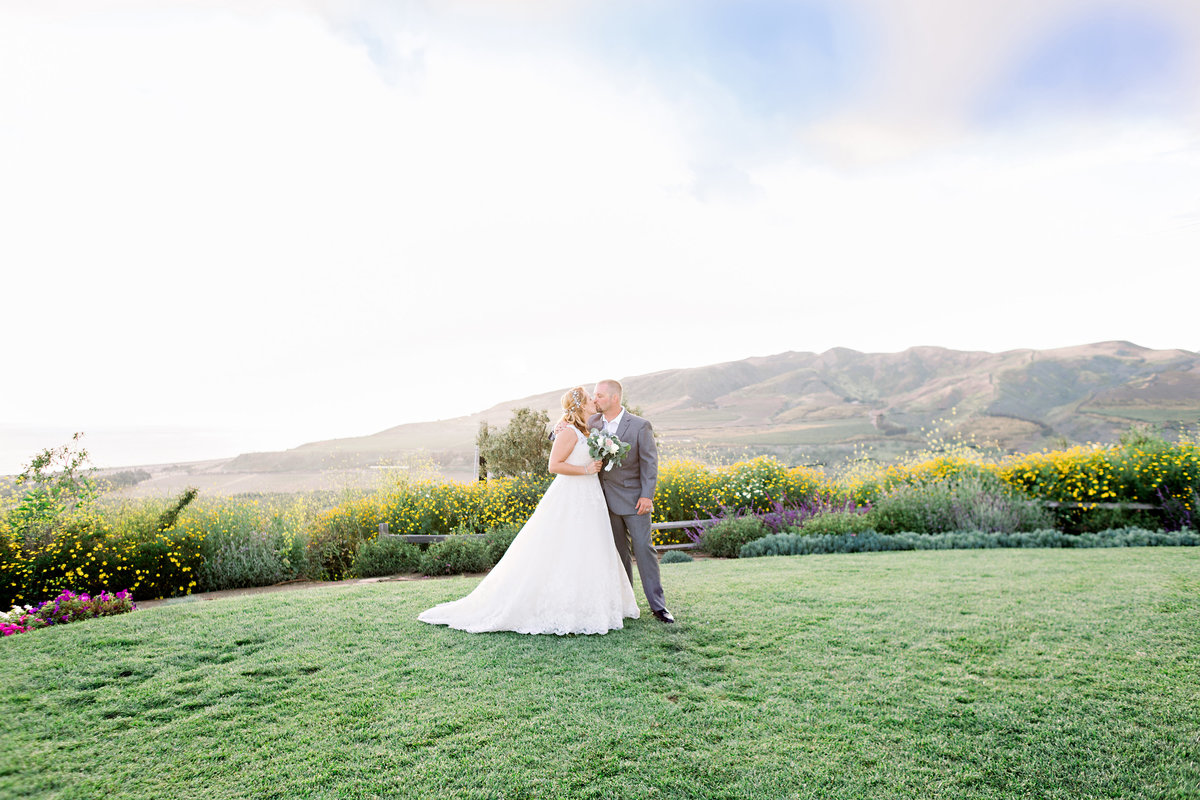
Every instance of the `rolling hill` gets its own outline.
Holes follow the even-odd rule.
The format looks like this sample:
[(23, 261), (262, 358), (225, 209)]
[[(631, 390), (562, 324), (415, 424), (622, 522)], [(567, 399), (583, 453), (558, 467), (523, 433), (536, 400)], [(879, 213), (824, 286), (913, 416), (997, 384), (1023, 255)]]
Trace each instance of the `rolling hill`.
[[(1027, 450), (1069, 442), (1112, 441), (1134, 422), (1152, 422), (1174, 430), (1200, 422), (1200, 354), (1182, 350), (1151, 350), (1127, 342), (1113, 341), (1055, 350), (1016, 350), (999, 353), (957, 351), (938, 347), (914, 347), (899, 353), (865, 353), (839, 348), (820, 353), (790, 352), (694, 368), (670, 370), (625, 378), (626, 399), (652, 420), (665, 448), (705, 447), (754, 453), (772, 452), (791, 460), (818, 463), (840, 458), (857, 446), (870, 446), (884, 458), (919, 448), (926, 440), (922, 431), (953, 415), (955, 432), (1010, 450)], [(481, 421), (502, 426), (517, 406), (555, 411), (562, 388), (503, 403), (469, 416), (397, 426), (368, 436), (309, 443), (287, 451), (244, 454), (220, 465), (221, 472), (268, 473), (351, 469), (404, 460), (419, 451), (429, 454), (450, 473), (470, 470), (474, 438)]]

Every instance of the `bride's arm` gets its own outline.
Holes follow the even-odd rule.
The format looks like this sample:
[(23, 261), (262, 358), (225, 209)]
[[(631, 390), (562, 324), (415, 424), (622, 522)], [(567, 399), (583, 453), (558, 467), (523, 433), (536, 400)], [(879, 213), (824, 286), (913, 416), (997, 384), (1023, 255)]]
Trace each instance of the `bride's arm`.
[(584, 475), (597, 473), (602, 462), (594, 461), (582, 466), (569, 464), (566, 461), (575, 447), (576, 437), (572, 435), (558, 435), (554, 440), (548, 463), (548, 471), (553, 474), (576, 475)]

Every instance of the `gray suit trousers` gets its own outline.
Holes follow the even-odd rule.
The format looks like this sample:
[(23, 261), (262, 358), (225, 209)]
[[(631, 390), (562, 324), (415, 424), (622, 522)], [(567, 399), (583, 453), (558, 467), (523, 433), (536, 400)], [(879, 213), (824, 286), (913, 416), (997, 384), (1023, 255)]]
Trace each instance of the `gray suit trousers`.
[(610, 521), (614, 537), (614, 543), (630, 581), (632, 584), (631, 544), (633, 557), (636, 558), (641, 583), (646, 597), (653, 612), (666, 609), (660, 576), (659, 561), (651, 541), (650, 514), (639, 515), (635, 514), (621, 515), (609, 511)]

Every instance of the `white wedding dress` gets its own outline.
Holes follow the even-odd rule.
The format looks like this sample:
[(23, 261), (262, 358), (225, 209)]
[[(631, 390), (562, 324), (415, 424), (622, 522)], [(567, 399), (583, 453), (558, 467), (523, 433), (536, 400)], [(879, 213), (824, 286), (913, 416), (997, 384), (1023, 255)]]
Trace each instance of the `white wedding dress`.
[[(467, 597), (439, 605), (420, 614), (417, 619), (432, 624), (442, 624), (468, 632), (511, 631), (530, 634), (600, 634), (623, 627), (623, 619), (640, 617), (632, 587), (616, 551), (606, 503), (597, 475), (557, 475), (502, 559)], [(578, 440), (566, 463), (579, 466), (591, 462), (584, 435), (572, 427)]]

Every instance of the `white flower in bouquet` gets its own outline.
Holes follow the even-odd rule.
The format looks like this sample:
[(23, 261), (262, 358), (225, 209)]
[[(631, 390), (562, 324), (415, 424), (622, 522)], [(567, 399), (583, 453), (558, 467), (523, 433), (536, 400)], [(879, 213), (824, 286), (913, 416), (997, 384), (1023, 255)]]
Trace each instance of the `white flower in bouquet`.
[(614, 466), (620, 466), (630, 449), (630, 445), (621, 441), (618, 437), (596, 430), (587, 439), (590, 457), (604, 461), (604, 471), (611, 471)]

